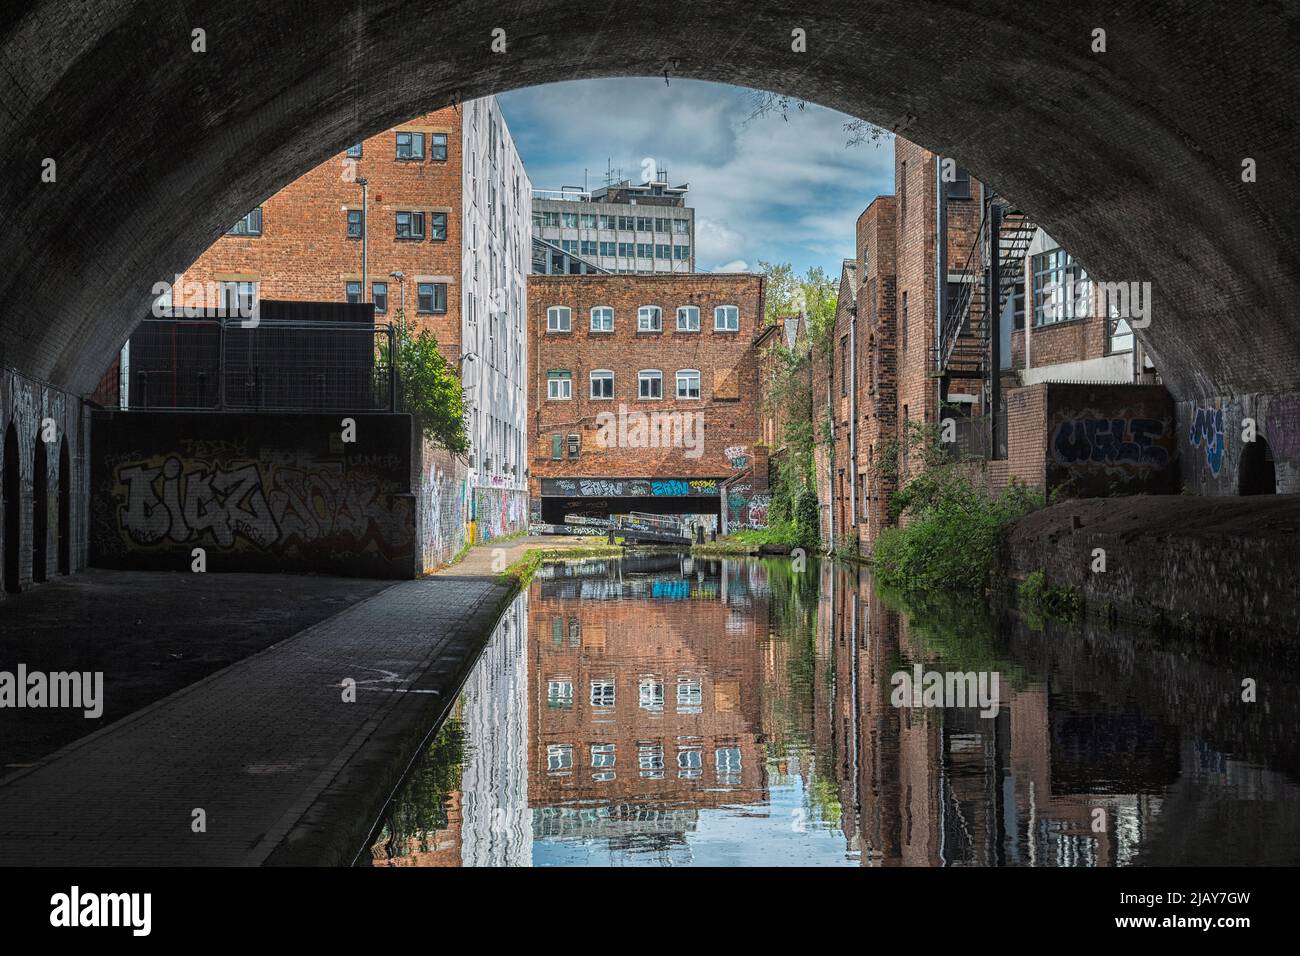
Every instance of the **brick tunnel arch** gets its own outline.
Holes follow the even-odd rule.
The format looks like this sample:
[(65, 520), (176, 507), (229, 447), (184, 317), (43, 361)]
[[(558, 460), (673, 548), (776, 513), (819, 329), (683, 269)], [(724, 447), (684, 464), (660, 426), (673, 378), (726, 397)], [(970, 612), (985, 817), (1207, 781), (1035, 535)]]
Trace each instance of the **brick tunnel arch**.
[[(1154, 282), (1153, 328), (1140, 333), (1176, 396), (1300, 389), (1300, 272), (1295, 265), (1300, 198), (1294, 188), (1291, 110), (1300, 99), (1300, 14), (1284, 5), (1253, 0), (1158, 6), (1141, 0), (1030, 6), (1018, 0), (829, 0), (806, 11), (776, 0), (677, 2), (592, 8), (556, 0), (441, 3), (434, 0), (322, 0), (309, 5), (230, 0), (209, 11), (164, 0), (105, 0), (90, 9), (40, 0), (10, 4), (0, 16), (0, 206), (7, 224), (0, 237), (3, 361), (30, 376), (87, 395), (148, 304), (152, 283), (181, 272), (242, 213), (344, 147), (417, 114), (466, 99), (556, 80), (620, 75), (677, 76), (722, 81), (788, 93), (871, 120), (961, 163), (1034, 216), (1100, 280)], [(1242, 182), (1242, 159), (1255, 160), (1258, 182)], [(1090, 50), (1097, 28), (1106, 30), (1106, 53)], [(490, 50), (496, 29), (505, 30), (506, 53)], [(192, 52), (193, 29), (202, 29), (207, 52)], [(807, 52), (792, 50), (795, 29), (806, 31)], [(54, 159), (55, 182), (42, 182), (45, 159)]]

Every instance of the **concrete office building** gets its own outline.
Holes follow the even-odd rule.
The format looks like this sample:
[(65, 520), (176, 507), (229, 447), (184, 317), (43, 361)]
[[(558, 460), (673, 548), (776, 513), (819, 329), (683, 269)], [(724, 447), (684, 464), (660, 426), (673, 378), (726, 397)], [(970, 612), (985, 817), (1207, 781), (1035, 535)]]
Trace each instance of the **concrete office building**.
[(652, 181), (637, 183), (624, 180), (590, 192), (574, 189), (534, 190), (532, 209), (533, 236), (608, 273), (635, 274), (671, 273), (688, 274), (695, 271), (694, 210), (685, 204), (687, 185), (670, 186), (664, 171), (658, 171)]

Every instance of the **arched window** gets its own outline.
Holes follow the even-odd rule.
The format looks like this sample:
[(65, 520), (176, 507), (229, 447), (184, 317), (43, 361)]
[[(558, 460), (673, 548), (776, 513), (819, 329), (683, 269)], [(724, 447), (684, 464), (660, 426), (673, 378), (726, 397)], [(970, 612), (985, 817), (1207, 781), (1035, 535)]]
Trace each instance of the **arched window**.
[(677, 371), (676, 380), (676, 398), (681, 399), (701, 399), (701, 380), (699, 370), (689, 369)]
[(571, 330), (571, 311), (570, 307), (555, 306), (547, 308), (547, 332), (567, 332)]
[(638, 310), (638, 322), (637, 331), (642, 332), (650, 331), (657, 332), (662, 330), (662, 310), (658, 305), (641, 306)]
[(662, 398), (662, 374), (661, 370), (648, 369), (639, 371), (638, 380), (638, 397), (643, 400), (654, 400)]
[(613, 399), (614, 374), (611, 370), (597, 369), (590, 372), (590, 399)]
[(590, 332), (613, 332), (614, 311), (612, 307), (606, 306), (595, 306), (590, 311)]
[(697, 306), (682, 306), (677, 309), (676, 325), (677, 331), (698, 332), (700, 328), (700, 312)]
[(716, 307), (714, 311), (715, 321), (715, 331), (739, 331), (739, 311), (736, 305), (722, 305)]

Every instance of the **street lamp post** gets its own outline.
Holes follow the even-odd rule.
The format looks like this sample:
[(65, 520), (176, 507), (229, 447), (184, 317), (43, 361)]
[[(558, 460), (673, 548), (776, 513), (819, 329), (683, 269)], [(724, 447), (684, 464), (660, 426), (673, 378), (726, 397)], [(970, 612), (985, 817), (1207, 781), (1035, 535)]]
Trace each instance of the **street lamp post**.
[(400, 292), (400, 305), (401, 327), (404, 328), (406, 322), (404, 272), (400, 271), (394, 271), (389, 273), (389, 277), (395, 280), (399, 286)]

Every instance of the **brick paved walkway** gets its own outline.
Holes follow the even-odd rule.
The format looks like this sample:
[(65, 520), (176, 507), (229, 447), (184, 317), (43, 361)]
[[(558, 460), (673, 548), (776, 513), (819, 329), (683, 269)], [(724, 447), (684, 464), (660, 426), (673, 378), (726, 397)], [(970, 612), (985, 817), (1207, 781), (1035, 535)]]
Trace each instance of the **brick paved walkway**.
[[(0, 779), (0, 865), (95, 865), (99, 864), (234, 865), (349, 862), (417, 748), (445, 714), (512, 592), (495, 578), (502, 559), (512, 563), (532, 548), (556, 545), (556, 539), (524, 539), (506, 544), (504, 557), (490, 546), (474, 548), (461, 563), (428, 578), (403, 582), (70, 745), (32, 767)], [(206, 833), (192, 832), (193, 811), (200, 808), (206, 813)], [(343, 679), (357, 681), (356, 702), (343, 702)]]

